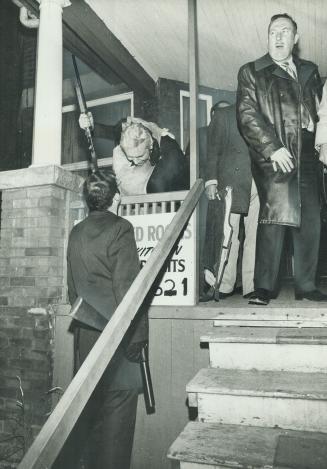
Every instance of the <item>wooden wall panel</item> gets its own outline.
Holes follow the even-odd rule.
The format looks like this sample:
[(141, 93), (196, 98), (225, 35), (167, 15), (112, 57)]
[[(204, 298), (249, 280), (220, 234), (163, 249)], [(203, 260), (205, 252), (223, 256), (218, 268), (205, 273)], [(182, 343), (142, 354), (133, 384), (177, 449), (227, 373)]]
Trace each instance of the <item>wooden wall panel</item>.
[[(132, 463), (131, 469), (171, 469), (171, 463), (166, 456), (169, 447), (191, 417), (194, 418), (194, 411), (189, 416), (189, 410), (186, 403), (187, 395), (185, 389), (187, 383), (196, 373), (199, 369), (208, 366), (209, 362), (208, 349), (200, 347), (200, 336), (212, 328), (212, 310), (204, 315), (202, 310), (203, 319), (196, 312), (196, 307), (189, 310), (177, 311), (173, 308), (157, 308), (156, 316), (152, 318), (150, 310), (150, 364), (156, 403), (156, 414), (147, 415), (145, 409), (143, 395), (140, 395), (139, 400)], [(67, 315), (69, 310), (69, 305), (57, 307), (54, 366), (54, 385), (66, 388), (71, 380), (73, 371), (73, 337), (68, 331), (70, 319)]]
[(208, 350), (200, 348), (200, 336), (212, 327), (212, 320), (204, 320), (181, 318), (177, 319), (167, 318), (163, 319), (157, 318), (150, 318), (150, 359), (156, 402), (156, 413), (149, 416), (145, 414), (144, 405), (141, 397), (139, 402), (132, 463), (131, 469), (143, 469), (147, 468), (166, 469), (171, 468), (171, 464), (166, 455), (169, 447), (190, 418), (186, 400), (185, 386), (200, 368), (208, 366), (209, 361)]

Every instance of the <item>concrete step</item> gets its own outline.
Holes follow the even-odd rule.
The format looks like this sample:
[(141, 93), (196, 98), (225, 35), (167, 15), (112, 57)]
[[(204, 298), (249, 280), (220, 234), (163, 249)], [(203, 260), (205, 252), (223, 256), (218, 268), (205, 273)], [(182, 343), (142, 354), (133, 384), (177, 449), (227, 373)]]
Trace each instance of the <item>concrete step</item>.
[(294, 328), (226, 326), (228, 327), (216, 327), (211, 331), (201, 337), (201, 342), (209, 343), (210, 361), (210, 366), (228, 369), (236, 369), (251, 370), (249, 369), (306, 372), (327, 372), (327, 328)]
[(296, 302), (296, 307), (292, 306), (295, 302), (283, 305), (273, 303), (263, 307), (252, 305), (246, 305), (246, 307), (226, 307), (223, 302), (217, 304), (216, 310), (217, 314), (214, 320), (214, 326), (231, 326), (288, 327), (327, 327), (327, 305), (325, 302), (317, 303), (305, 300)]
[(308, 373), (273, 371), (241, 370), (232, 370), (216, 368), (204, 368), (188, 383), (186, 387), (190, 407), (198, 407), (198, 419), (202, 421), (230, 424), (237, 424), (272, 427), (277, 426), (288, 429), (327, 432), (327, 373)]
[(291, 431), (279, 429), (233, 425), (225, 425), (212, 423), (190, 422), (169, 449), (168, 457), (173, 460), (180, 461), (180, 469), (217, 469), (221, 468), (264, 469), (327, 469), (327, 434), (321, 433)]

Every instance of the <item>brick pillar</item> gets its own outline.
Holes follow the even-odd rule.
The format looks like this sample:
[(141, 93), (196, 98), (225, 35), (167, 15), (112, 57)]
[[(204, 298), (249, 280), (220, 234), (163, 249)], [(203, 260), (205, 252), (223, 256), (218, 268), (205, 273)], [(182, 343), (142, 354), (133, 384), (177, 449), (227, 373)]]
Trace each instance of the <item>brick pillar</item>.
[[(2, 461), (3, 457), (20, 448), (21, 440), (15, 437), (15, 433), (24, 434), (26, 450), (45, 419), (52, 401), (51, 396), (47, 394), (52, 385), (53, 361), (53, 339), (54, 321), (51, 304), (66, 303), (66, 248), (68, 235), (71, 228), (70, 201), (79, 197), (82, 179), (59, 167), (32, 167), (25, 169), (0, 173), (0, 188), (2, 196), (0, 255), (0, 441), (7, 439), (6, 443), (0, 445), (0, 468), (7, 467)], [(14, 462), (22, 458), (23, 450), (18, 450), (14, 455), (9, 457), (9, 462)], [(19, 388), (19, 379), (24, 393), (23, 400)], [(22, 402), (24, 409), (16, 402)]]

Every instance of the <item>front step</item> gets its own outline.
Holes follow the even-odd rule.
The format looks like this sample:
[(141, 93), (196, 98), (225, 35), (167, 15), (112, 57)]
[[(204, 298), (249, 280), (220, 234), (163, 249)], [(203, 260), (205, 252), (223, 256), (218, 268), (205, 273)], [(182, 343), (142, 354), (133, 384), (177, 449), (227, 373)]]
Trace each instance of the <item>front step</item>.
[(269, 305), (264, 307), (249, 305), (245, 307), (227, 307), (223, 304), (218, 303), (216, 308), (217, 314), (213, 324), (216, 326), (247, 326), (278, 327), (327, 327), (327, 303), (316, 303), (304, 300), (305, 301), (299, 301), (296, 307), (291, 307), (290, 304), (282, 306), (278, 303)]
[(327, 372), (327, 328), (284, 328), (262, 327), (242, 327), (231, 326), (227, 327), (215, 327), (213, 331), (201, 337), (201, 342), (209, 342), (210, 360), (210, 366), (228, 369), (236, 369), (251, 370), (249, 369), (306, 372)]
[(190, 422), (169, 449), (168, 458), (180, 461), (180, 469), (218, 469), (222, 468), (257, 469), (327, 469), (327, 434), (320, 433), (302, 432), (268, 428), (196, 422)]
[(198, 408), (198, 418), (203, 421), (230, 424), (235, 424), (272, 427), (277, 426), (288, 429), (327, 432), (327, 374), (321, 373), (298, 373), (294, 372), (231, 370), (212, 368), (206, 368), (199, 371), (195, 377), (188, 383), (186, 389), (188, 393), (189, 405)]

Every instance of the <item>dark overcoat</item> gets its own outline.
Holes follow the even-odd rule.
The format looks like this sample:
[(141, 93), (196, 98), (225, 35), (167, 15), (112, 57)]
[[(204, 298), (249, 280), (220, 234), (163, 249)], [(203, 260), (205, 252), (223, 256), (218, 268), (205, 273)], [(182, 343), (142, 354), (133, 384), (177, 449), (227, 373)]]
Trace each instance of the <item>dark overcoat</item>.
[(221, 190), (229, 186), (233, 187), (232, 206), (232, 213), (247, 213), (249, 208), (252, 178), (251, 171), (251, 163), (248, 148), (237, 127), (236, 112), (236, 106), (232, 105), (224, 108), (218, 108), (215, 112), (208, 128), (207, 147), (207, 158), (205, 170), (205, 181), (216, 179), (218, 180), (218, 189)]
[[(313, 63), (293, 56), (297, 71), (298, 81), (295, 80), (266, 54), (258, 60), (246, 64), (240, 69), (238, 77), (237, 104), (237, 116), (240, 129), (249, 146), (252, 163), (252, 171), (257, 187), (260, 200), (260, 208), (259, 219), (260, 223), (272, 223), (300, 227), (301, 219), (300, 179), (301, 169), (300, 165), (301, 143), (301, 105), (305, 106), (309, 113), (314, 124), (317, 122), (317, 109), (321, 96), (322, 85), (317, 66)], [(284, 173), (279, 169), (275, 173), (270, 158), (273, 153), (282, 147), (286, 147), (293, 157), (294, 170), (289, 173)]]
[(161, 137), (160, 146), (160, 157), (147, 183), (147, 193), (155, 193), (176, 191), (189, 189), (189, 161), (180, 148), (177, 142), (172, 138), (167, 135)]
[[(128, 221), (108, 211), (92, 211), (86, 219), (76, 225), (72, 230), (69, 238), (67, 254), (68, 272), (67, 277), (69, 298), (72, 305), (79, 294), (84, 300), (109, 320), (139, 271), (139, 262), (133, 228)], [(129, 389), (141, 387), (140, 364), (128, 361), (124, 355), (123, 346), (120, 346), (105, 373), (104, 378), (111, 389)], [(99, 336), (100, 332), (82, 327), (80, 329), (82, 360), (84, 358)], [(140, 340), (147, 340), (147, 331), (144, 331), (144, 336)]]

